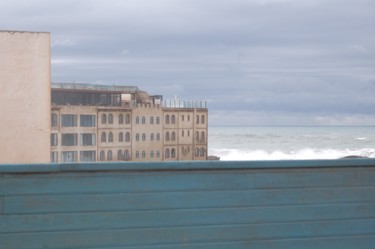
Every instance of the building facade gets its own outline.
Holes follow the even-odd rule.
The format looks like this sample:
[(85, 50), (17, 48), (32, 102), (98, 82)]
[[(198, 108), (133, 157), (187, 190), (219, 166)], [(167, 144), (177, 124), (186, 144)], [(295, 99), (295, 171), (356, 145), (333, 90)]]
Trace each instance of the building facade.
[(136, 87), (128, 86), (113, 86), (69, 83), (52, 83), (51, 88), (51, 162), (93, 162), (116, 161), (167, 161), (190, 160), (207, 160), (207, 150), (208, 112), (206, 103), (200, 102), (176, 101), (164, 101), (160, 95), (150, 96), (147, 92), (141, 91)]

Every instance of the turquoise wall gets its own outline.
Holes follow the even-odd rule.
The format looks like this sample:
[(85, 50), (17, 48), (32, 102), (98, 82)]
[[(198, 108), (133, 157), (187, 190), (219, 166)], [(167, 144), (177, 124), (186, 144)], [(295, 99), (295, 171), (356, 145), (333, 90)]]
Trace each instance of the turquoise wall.
[(245, 248), (290, 249), (315, 248), (324, 249), (375, 248), (375, 159), (355, 159), (350, 160), (298, 161), (224, 162), (132, 163), (24, 165), (0, 165), (0, 249), (44, 248), (105, 249), (131, 248), (136, 249), (156, 248), (229, 249)]

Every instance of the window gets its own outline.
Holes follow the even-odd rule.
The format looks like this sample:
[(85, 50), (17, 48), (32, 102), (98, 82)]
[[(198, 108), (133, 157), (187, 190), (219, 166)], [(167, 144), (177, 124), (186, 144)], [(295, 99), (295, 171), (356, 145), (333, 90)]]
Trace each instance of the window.
[(196, 115), (196, 124), (199, 124), (199, 115)]
[(61, 123), (62, 127), (76, 127), (77, 125), (77, 115), (69, 114), (65, 114), (61, 115)]
[(146, 152), (144, 151), (142, 151), (142, 158), (145, 158), (146, 156)]
[(61, 153), (61, 158), (62, 162), (77, 162), (77, 151), (65, 151)]
[(195, 134), (196, 138), (196, 142), (199, 142), (199, 132), (197, 130)]
[(95, 127), (96, 125), (96, 116), (94, 115), (80, 115), (80, 126), (83, 127)]
[(106, 142), (107, 141), (106, 134), (107, 133), (103, 132), (101, 134), (101, 142)]
[(158, 117), (156, 117), (156, 124), (160, 124), (160, 118)]
[(83, 146), (92, 146), (96, 145), (96, 134), (94, 133), (84, 133), (80, 134), (80, 145)]
[(52, 152), (51, 151), (50, 156), (51, 163), (57, 163), (58, 161), (58, 152)]
[(80, 151), (80, 162), (95, 162), (96, 160), (96, 151)]
[(119, 114), (118, 118), (118, 122), (119, 124), (123, 124), (124, 120), (123, 119), (123, 115), (121, 114)]
[(142, 135), (142, 141), (146, 141), (146, 134), (144, 132)]
[(118, 137), (118, 141), (121, 142), (123, 142), (123, 137), (124, 139), (123, 134), (123, 132), (120, 132)]
[(139, 156), (139, 151), (136, 151), (136, 157), (138, 160)]
[(188, 130), (188, 137), (190, 137), (190, 130)]
[(101, 150), (100, 153), (100, 161), (104, 161), (105, 159), (105, 151)]
[(160, 141), (160, 133), (157, 133), (157, 141)]
[(160, 151), (157, 151), (157, 155), (156, 153), (157, 158), (160, 158)]
[(175, 158), (176, 156), (175, 150), (173, 147), (171, 150), (171, 158)]
[(202, 143), (206, 142), (205, 141), (205, 133), (203, 130), (201, 133), (201, 138), (200, 138)]
[(150, 141), (154, 141), (154, 133), (151, 133), (150, 136)]
[(203, 114), (201, 117), (201, 123), (204, 124), (205, 122), (205, 116)]
[(107, 118), (106, 114), (102, 114), (101, 117), (101, 122), (102, 124), (106, 124), (107, 122)]
[(113, 124), (113, 114), (109, 114), (108, 117), (108, 122), (109, 124)]
[(165, 141), (169, 141), (170, 139), (170, 133), (168, 132), (166, 132), (165, 137)]
[(198, 147), (197, 149), (196, 147), (195, 156), (198, 157), (199, 156), (199, 152), (200, 152)]
[(170, 152), (168, 148), (165, 150), (165, 158), (169, 158), (169, 154)]
[(184, 121), (184, 115), (182, 115), (182, 121)]
[(139, 124), (140, 120), (138, 116), (136, 118), (136, 124)]
[(130, 160), (130, 157), (129, 150), (125, 150), (124, 153), (124, 160), (126, 161)]
[(176, 141), (176, 134), (177, 133), (173, 132), (171, 134), (171, 141)]
[(144, 115), (142, 118), (142, 124), (145, 124), (146, 123), (146, 119)]
[(150, 158), (154, 158), (154, 151), (151, 151), (150, 154)]
[(126, 142), (129, 142), (130, 140), (130, 132), (126, 132), (125, 139)]
[(110, 149), (107, 153), (107, 159), (108, 161), (112, 161), (112, 152)]
[(150, 124), (154, 124), (154, 117), (150, 117)]
[(119, 160), (123, 160), (123, 155), (122, 150), (119, 150), (118, 152), (117, 159)]
[(200, 150), (200, 156), (203, 157), (205, 156), (205, 150), (206, 149), (202, 148)]
[(140, 139), (139, 133), (137, 133), (136, 136), (136, 141), (139, 141)]
[(165, 124), (169, 124), (170, 120), (170, 116), (168, 115), (166, 115), (165, 118)]
[(125, 122), (126, 124), (130, 124), (130, 114), (126, 114), (125, 117)]
[(182, 137), (184, 137), (184, 130), (182, 130)]
[(171, 124), (175, 124), (175, 115), (172, 115), (171, 118)]
[(109, 132), (108, 138), (108, 142), (113, 142), (113, 133), (111, 132)]
[(58, 115), (56, 113), (52, 113), (51, 116), (51, 127), (57, 127), (58, 125)]
[(56, 133), (52, 133), (50, 136), (50, 145), (53, 146), (57, 146), (58, 144), (58, 134)]
[(73, 133), (66, 133), (61, 135), (61, 141), (62, 139), (61, 144), (63, 146), (77, 146), (78, 142), (78, 141), (77, 137), (78, 138), (77, 134)]

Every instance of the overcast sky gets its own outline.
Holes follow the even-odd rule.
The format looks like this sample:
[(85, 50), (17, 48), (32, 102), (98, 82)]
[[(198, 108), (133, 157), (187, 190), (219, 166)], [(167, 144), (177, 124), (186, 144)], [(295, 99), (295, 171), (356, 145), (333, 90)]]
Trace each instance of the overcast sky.
[(51, 31), (52, 60), (52, 82), (75, 82), (126, 85), (135, 85), (151, 94), (161, 94), (167, 99), (204, 100), (208, 102), (210, 125), (375, 125), (375, 0), (369, 0), (117, 0), (51, 0), (1, 0), (0, 5), (0, 30)]

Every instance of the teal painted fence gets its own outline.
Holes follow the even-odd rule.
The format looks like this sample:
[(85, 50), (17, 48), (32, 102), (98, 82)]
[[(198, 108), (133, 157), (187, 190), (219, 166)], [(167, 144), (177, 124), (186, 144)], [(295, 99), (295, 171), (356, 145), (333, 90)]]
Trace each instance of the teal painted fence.
[(349, 160), (299, 161), (225, 162), (131, 163), (33, 165), (0, 165), (0, 249), (68, 248), (115, 249), (125, 248), (140, 249), (152, 248), (231, 249), (253, 248), (280, 249), (350, 249), (375, 248), (375, 159), (355, 159)]

